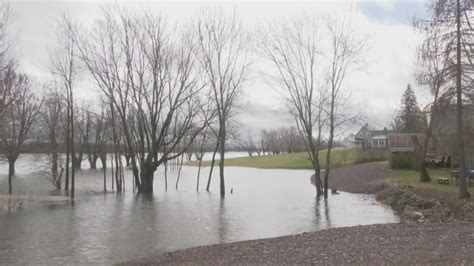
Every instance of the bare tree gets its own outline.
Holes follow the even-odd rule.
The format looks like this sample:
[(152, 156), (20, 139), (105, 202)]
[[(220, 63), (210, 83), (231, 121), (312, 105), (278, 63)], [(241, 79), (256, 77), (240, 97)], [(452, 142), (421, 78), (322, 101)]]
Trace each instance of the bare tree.
[(0, 132), (0, 136), (1, 140), (0, 145), (0, 150), (8, 161), (9, 167), (8, 179), (9, 187), (9, 194), (12, 194), (12, 178), (15, 173), (15, 163), (19, 156), (21, 147), (27, 140), (31, 127), (37, 116), (41, 107), (41, 103), (33, 93), (32, 91), (30, 82), (27, 76), (23, 74), (17, 74), (13, 72), (7, 81), (11, 83), (11, 87), (15, 92), (18, 97), (15, 101), (15, 104), (9, 105), (5, 111), (5, 115)]
[(11, 12), (8, 3), (1, 3), (0, 6), (0, 121), (7, 110), (14, 102), (17, 98), (16, 91), (11, 87), (12, 83), (8, 81), (10, 80), (12, 74), (15, 69), (15, 60), (11, 56), (9, 50), (11, 44), (7, 33), (7, 29), (11, 19)]
[[(353, 36), (353, 32), (350, 26), (350, 20), (345, 19), (341, 22), (329, 16), (325, 18), (307, 15), (303, 15), (280, 23), (269, 23), (258, 32), (261, 42), (260, 46), (263, 53), (272, 63), (276, 71), (276, 75), (270, 77), (283, 89), (282, 94), (292, 115), (295, 119), (298, 129), (304, 140), (307, 151), (315, 173), (314, 178), (318, 197), (324, 192), (325, 199), (327, 197), (331, 157), (331, 151), (336, 128), (354, 118), (343, 114), (341, 109), (345, 100), (342, 90), (344, 82), (349, 72), (356, 68), (359, 62), (364, 43)], [(320, 175), (321, 167), (319, 159), (319, 154), (322, 142), (322, 131), (326, 126), (329, 132), (325, 165), (324, 186), (322, 190)]]
[[(55, 85), (51, 85), (44, 100), (41, 113), (42, 121), (44, 124), (44, 132), (47, 137), (50, 146), (49, 150), (51, 166), (51, 173), (50, 180), (57, 189), (61, 189), (61, 182), (63, 170), (62, 166), (60, 167), (60, 154), (61, 147), (60, 145), (63, 141), (62, 137), (63, 135), (61, 122), (64, 105), (61, 92), (60, 93)], [(61, 172), (57, 171), (61, 167)]]
[(198, 149), (195, 153), (195, 156), (199, 163), (198, 164), (197, 182), (196, 185), (196, 191), (199, 191), (200, 174), (201, 172), (202, 161), (205, 154), (205, 150), (208, 143), (208, 133), (209, 129), (207, 128), (206, 128), (197, 140), (198, 142)]
[(469, 0), (440, 0), (431, 2), (430, 9), (431, 19), (424, 22), (423, 27), (432, 32), (436, 32), (445, 69), (443, 78), (445, 82), (439, 97), (456, 104), (456, 116), (458, 148), (457, 150), (459, 157), (459, 175), (460, 183), (459, 198), (466, 198), (470, 196), (467, 190), (467, 178), (465, 148), (465, 126), (463, 123), (463, 107), (465, 102), (471, 100), (474, 69), (474, 65), (472, 61), (472, 48), (474, 44), (472, 39), (473, 33), (473, 29), (471, 21), (474, 14), (473, 6), (473, 2)]
[(91, 144), (92, 126), (92, 114), (89, 105), (85, 104), (74, 109), (74, 130), (75, 134), (74, 137), (75, 141), (74, 146), (75, 152), (72, 156), (72, 166), (77, 170), (81, 169), (85, 154), (88, 155), (91, 153)]
[(211, 12), (206, 12), (197, 20), (196, 25), (198, 48), (197, 54), (201, 65), (205, 73), (207, 84), (212, 93), (213, 104), (216, 106), (218, 119), (218, 128), (216, 150), (219, 148), (220, 154), (219, 169), (220, 183), (220, 193), (223, 198), (225, 194), (224, 165), (225, 157), (227, 132), (229, 120), (236, 107), (238, 98), (244, 82), (249, 64), (244, 45), (248, 39), (242, 24), (237, 18), (235, 13), (231, 16), (226, 16), (222, 10), (215, 10)]
[[(57, 44), (50, 53), (50, 58), (52, 70), (54, 76), (65, 92), (66, 97), (66, 139), (68, 154), (66, 161), (66, 180), (65, 189), (68, 190), (69, 176), (69, 156), (73, 157), (72, 161), (74, 162), (75, 155), (74, 126), (74, 93), (73, 93), (76, 81), (77, 72), (76, 65), (76, 51), (73, 39), (73, 33), (75, 30), (75, 26), (71, 20), (64, 14), (58, 22), (56, 32)], [(70, 195), (71, 199), (74, 199), (75, 187), (75, 171), (73, 166), (71, 172), (71, 191)]]
[(350, 73), (359, 69), (364, 65), (363, 56), (366, 46), (365, 40), (357, 36), (351, 24), (351, 19), (349, 16), (339, 20), (334, 18), (328, 17), (326, 20), (331, 45), (329, 51), (327, 52), (329, 61), (329, 73), (327, 74), (329, 91), (328, 107), (326, 109), (328, 120), (329, 137), (327, 143), (327, 149), (325, 165), (324, 186), (324, 198), (328, 197), (329, 176), (331, 167), (331, 153), (336, 129), (347, 122), (352, 121), (360, 115), (349, 115), (341, 109), (348, 106), (344, 106), (345, 98), (347, 95), (344, 91), (344, 84), (347, 78)]
[(101, 108), (100, 113), (91, 113), (92, 127), (92, 133), (88, 142), (87, 153), (87, 158), (90, 164), (91, 169), (97, 169), (97, 160), (102, 156), (106, 155), (106, 148), (107, 126), (107, 109), (104, 104), (100, 104)]
[(433, 100), (427, 107), (430, 116), (423, 141), (422, 152), (420, 160), (420, 182), (430, 182), (432, 178), (428, 175), (426, 160), (430, 141), (433, 135), (433, 121), (436, 120), (440, 109), (442, 110), (443, 100), (439, 101), (441, 89), (445, 82), (445, 73), (446, 69), (443, 63), (443, 57), (441, 49), (439, 36), (437, 31), (432, 31), (430, 28), (422, 27), (420, 23), (418, 26), (425, 35), (425, 40), (418, 50), (418, 60), (421, 67), (417, 75), (417, 80), (419, 84), (427, 87), (433, 96)]
[[(295, 119), (298, 131), (304, 139), (304, 143), (313, 167), (317, 196), (321, 195), (320, 163), (319, 156), (321, 141), (321, 132), (325, 119), (322, 112), (326, 99), (326, 90), (318, 84), (317, 69), (319, 62), (318, 56), (321, 50), (319, 42), (319, 25), (315, 17), (304, 16), (279, 23), (271, 22), (258, 31), (260, 38), (260, 48), (263, 54), (274, 66), (277, 74), (271, 77), (278, 85), (282, 89), (281, 93), (284, 98), (290, 113)], [(264, 149), (268, 149), (266, 143)]]
[[(163, 18), (145, 12), (142, 16), (132, 15), (119, 8), (105, 9), (103, 11), (103, 19), (97, 22), (87, 33), (77, 34), (75, 38), (82, 60), (93, 78), (110, 103), (112, 116), (119, 116), (111, 119), (119, 122), (121, 133), (125, 140), (127, 152), (130, 154), (134, 181), (140, 192), (153, 192), (154, 173), (159, 166), (178, 157), (187, 150), (197, 135), (205, 126), (205, 122), (200, 119), (194, 98), (202, 89), (197, 78), (195, 64), (195, 48), (192, 42), (191, 32), (184, 30), (179, 38), (173, 39)], [(114, 138), (118, 138), (118, 132), (112, 127)]]

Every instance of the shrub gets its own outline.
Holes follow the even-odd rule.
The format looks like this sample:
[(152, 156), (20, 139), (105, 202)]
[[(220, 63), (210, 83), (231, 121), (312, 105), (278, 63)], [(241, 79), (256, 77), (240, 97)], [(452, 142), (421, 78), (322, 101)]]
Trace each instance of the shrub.
[(392, 152), (390, 156), (390, 165), (392, 169), (415, 169), (417, 164), (416, 161), (416, 156), (414, 152)]

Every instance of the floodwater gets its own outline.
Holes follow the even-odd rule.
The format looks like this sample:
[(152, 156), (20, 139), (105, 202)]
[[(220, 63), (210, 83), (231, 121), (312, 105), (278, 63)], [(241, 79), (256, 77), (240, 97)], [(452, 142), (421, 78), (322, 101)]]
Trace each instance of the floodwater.
[[(210, 193), (205, 191), (209, 168), (202, 168), (200, 192), (196, 192), (197, 168), (183, 166), (179, 187), (175, 188), (177, 170), (168, 170), (168, 190), (164, 189), (165, 183), (162, 169), (157, 170), (153, 195), (139, 195), (131, 191), (132, 182), (129, 171), (125, 172), (127, 192), (121, 194), (103, 193), (102, 170), (83, 170), (78, 172), (76, 178), (76, 200), (73, 207), (69, 204), (42, 206), (36, 205), (26, 206), (10, 211), (0, 208), (0, 264), (99, 264), (121, 262), (140, 257), (190, 247), (293, 234), (336, 227), (398, 222), (399, 218), (389, 208), (378, 203), (373, 196), (344, 193), (333, 195), (326, 201), (315, 199), (315, 188), (310, 182), (311, 172), (306, 170), (268, 170), (233, 167), (226, 167), (226, 197), (222, 200), (219, 195), (219, 179), (215, 170)], [(36, 155), (21, 156), (13, 182), (14, 194), (55, 194), (41, 172), (35, 171), (41, 167), (44, 157)], [(7, 165), (0, 165), (0, 194), (7, 194)], [(110, 170), (108, 170), (107, 186), (110, 190)]]

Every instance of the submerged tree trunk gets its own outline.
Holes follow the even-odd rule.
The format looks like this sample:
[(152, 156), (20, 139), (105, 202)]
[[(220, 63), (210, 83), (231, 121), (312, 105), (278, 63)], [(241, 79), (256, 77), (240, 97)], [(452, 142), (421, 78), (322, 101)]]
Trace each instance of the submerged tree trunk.
[(8, 189), (10, 196), (12, 193), (12, 178), (15, 173), (15, 163), (16, 159), (8, 159), (9, 166), (9, 170), (8, 179), (9, 191)]
[(199, 186), (200, 176), (202, 161), (203, 156), (201, 155), (199, 159), (198, 169), (197, 180), (196, 191), (199, 191)]
[(70, 122), (69, 118), (70, 114), (69, 113), (70, 111), (69, 106), (67, 106), (66, 111), (66, 117), (67, 117), (65, 133), (66, 156), (65, 171), (65, 191), (68, 192), (69, 188), (69, 177), (70, 153)]
[(95, 169), (97, 168), (97, 164), (98, 156), (94, 155), (93, 155), (90, 161), (89, 160), (90, 166), (91, 169)]
[(141, 193), (151, 193), (153, 192), (153, 188), (154, 174), (155, 170), (150, 167), (151, 166), (143, 165), (140, 174), (141, 183), (138, 187), (138, 191)]
[(225, 186), (224, 171), (225, 151), (225, 140), (226, 136), (225, 125), (225, 121), (223, 121), (222, 124), (219, 136), (220, 140), (220, 159), (219, 163), (220, 189), (220, 193), (221, 197), (225, 197)]
[(315, 172), (314, 176), (315, 178), (316, 196), (318, 198), (320, 198), (322, 193), (321, 184), (321, 172), (319, 164), (319, 160), (317, 163), (317, 166), (314, 167), (314, 172)]
[(184, 157), (184, 153), (183, 153), (180, 158), (179, 166), (178, 170), (178, 174), (176, 182), (176, 189), (178, 189), (178, 185), (179, 181), (182, 168), (183, 164)]
[(212, 156), (210, 170), (207, 184), (206, 189), (206, 191), (209, 191), (210, 187), (210, 185), (212, 177), (213, 170), (215, 162), (215, 157), (219, 148), (220, 141), (218, 138), (215, 149)]
[(15, 175), (15, 163), (17, 159), (18, 158), (10, 158), (8, 159), (9, 169), (9, 176), (11, 176)]
[(166, 161), (164, 164), (165, 170), (164, 168), (165, 183), (165, 191), (167, 191), (168, 184), (167, 177), (168, 165)]
[(58, 153), (55, 149), (52, 151), (51, 158), (51, 170), (53, 174), (56, 173), (57, 175), (58, 169), (58, 157), (59, 157)]
[(114, 189), (114, 173), (113, 158), (114, 155), (112, 153), (110, 158), (111, 170), (111, 182), (112, 192)]
[(330, 134), (331, 136), (329, 142), (327, 150), (325, 166), (324, 180), (323, 184), (324, 188), (323, 190), (324, 194), (324, 199), (327, 199), (328, 197), (329, 180), (329, 176), (331, 168), (331, 160), (332, 142), (332, 138), (333, 134), (331, 132)]
[(15, 157), (8, 158), (9, 170), (8, 177), (9, 193), (11, 196), (12, 192), (12, 179), (15, 174), (15, 163), (18, 157), (19, 156), (15, 156)]
[(106, 165), (107, 167), (106, 156), (105, 158), (102, 154), (100, 157), (102, 163), (103, 175), (103, 186), (104, 192), (107, 191), (106, 184)]

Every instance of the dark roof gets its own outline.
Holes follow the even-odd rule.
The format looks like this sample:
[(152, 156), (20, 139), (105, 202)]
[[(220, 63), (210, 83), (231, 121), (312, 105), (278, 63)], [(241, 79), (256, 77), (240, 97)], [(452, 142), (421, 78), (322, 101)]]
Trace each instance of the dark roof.
[(415, 150), (416, 144), (417, 146), (416, 140), (418, 141), (418, 145), (420, 145), (424, 139), (424, 135), (423, 134), (415, 133), (392, 133), (388, 135), (388, 145), (390, 150), (393, 151), (411, 151)]
[(391, 130), (371, 130), (369, 131), (371, 136), (386, 135), (390, 133), (395, 132)]

